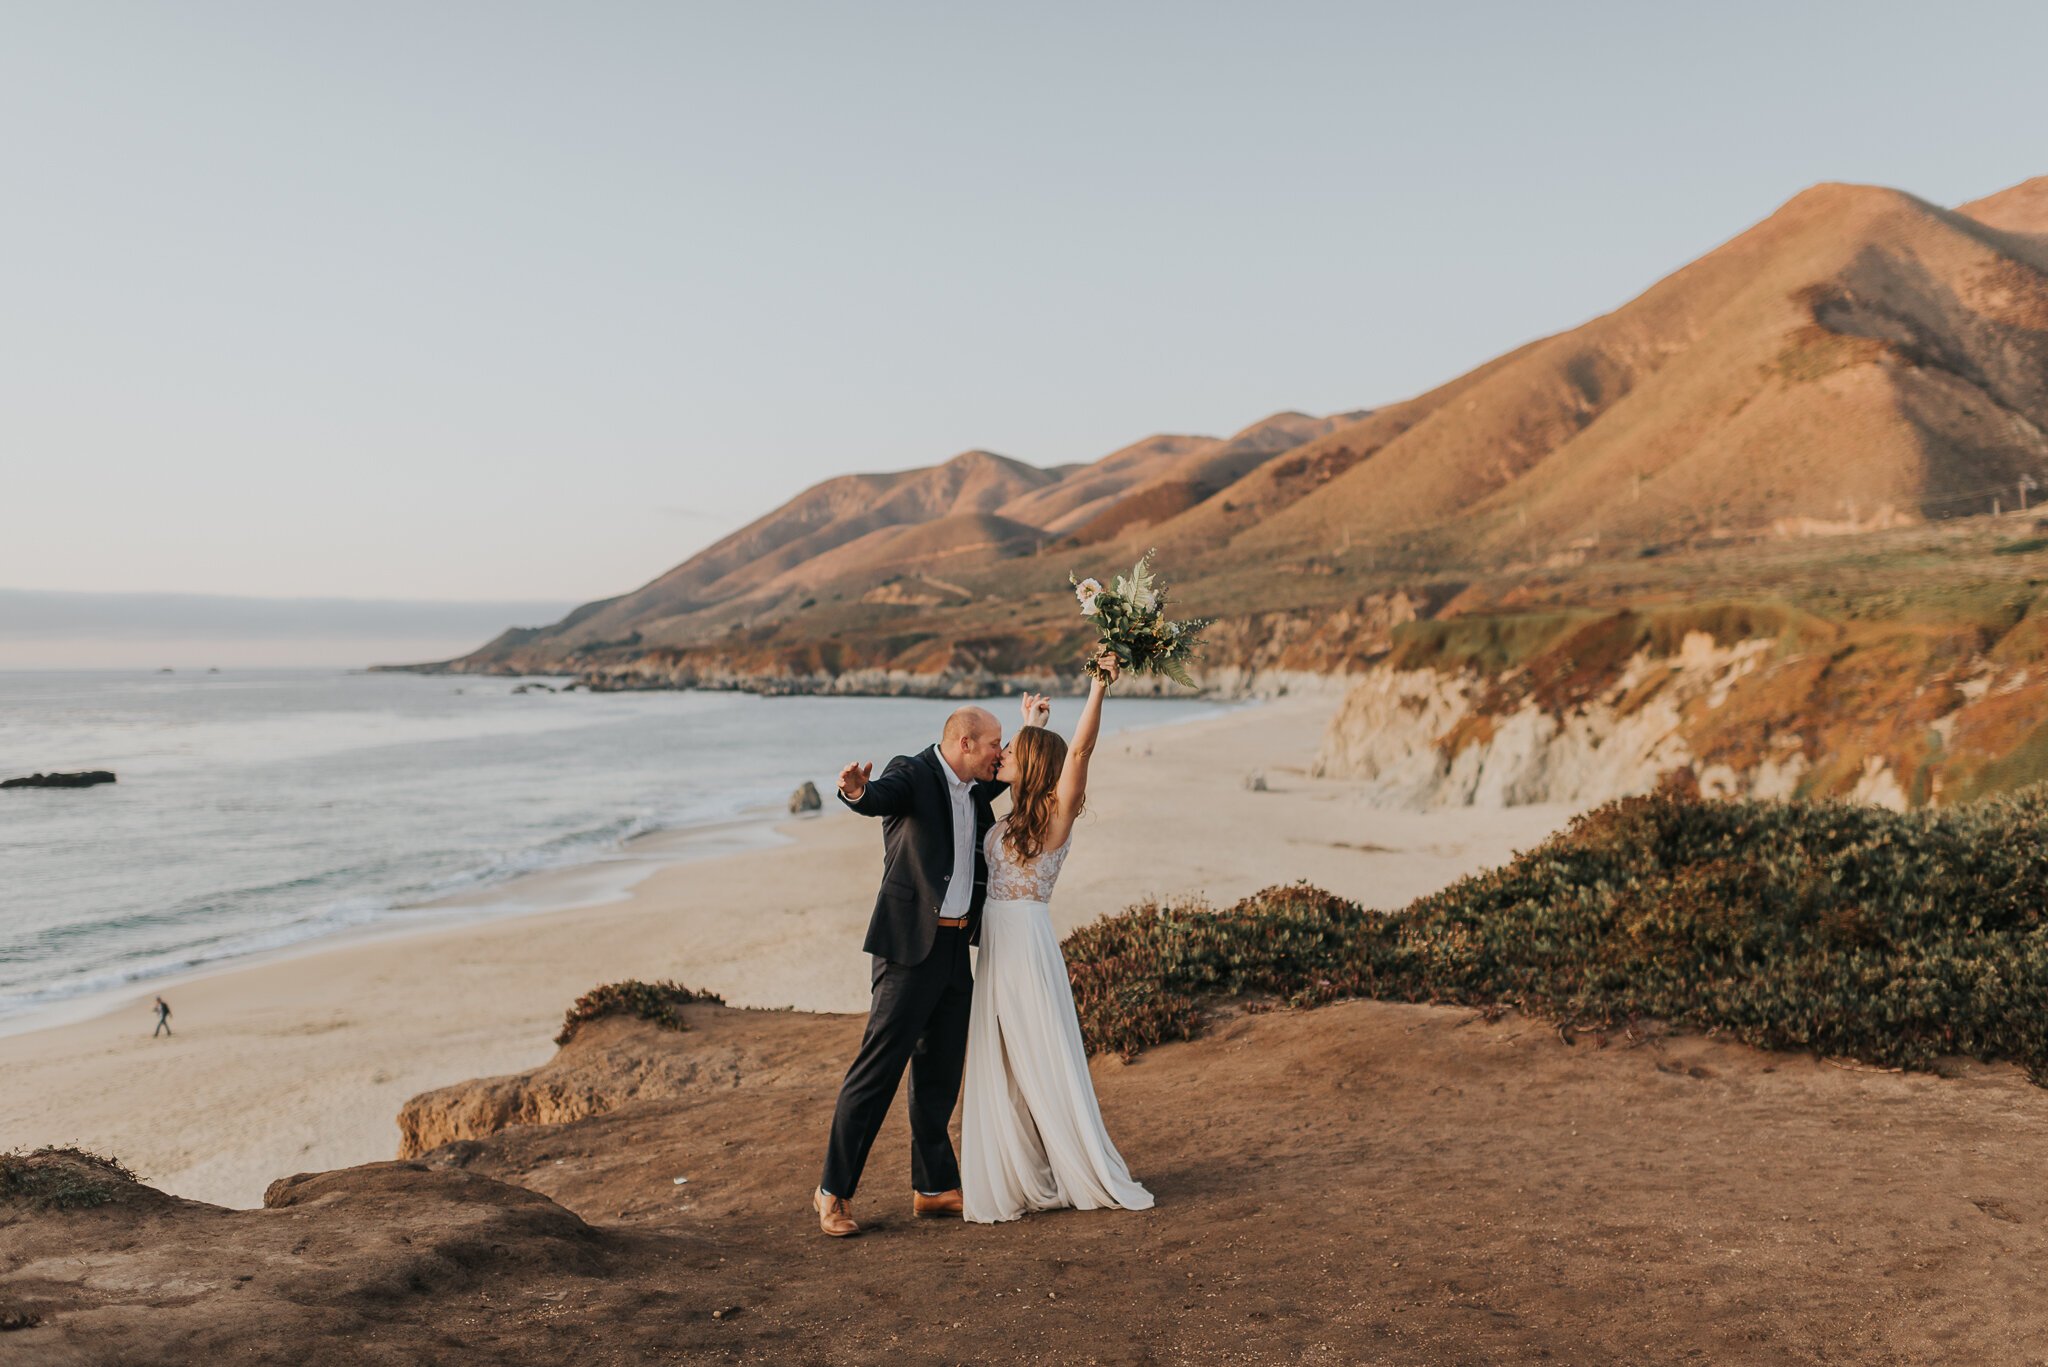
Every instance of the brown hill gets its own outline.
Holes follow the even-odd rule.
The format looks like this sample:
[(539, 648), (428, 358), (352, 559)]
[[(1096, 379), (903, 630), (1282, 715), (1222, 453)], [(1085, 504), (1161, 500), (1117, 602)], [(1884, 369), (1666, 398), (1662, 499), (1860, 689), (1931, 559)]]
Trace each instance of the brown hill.
[(1958, 206), (1956, 212), (1995, 229), (2024, 236), (2048, 235), (2048, 176), (2034, 178), (1990, 196)]
[(845, 579), (861, 580), (932, 570), (943, 572), (945, 566), (965, 558), (1004, 559), (1031, 552), (1047, 538), (1034, 528), (991, 513), (959, 513), (928, 522), (884, 527), (790, 567), (763, 586), (771, 590), (813, 588)]
[(1035, 552), (1079, 524), (1098, 528), (1091, 539), (1172, 516), (1259, 465), (1357, 415), (1322, 418), (1283, 411), (1224, 439), (1175, 435), (1152, 436), (1089, 464), (1046, 470), (982, 451), (967, 452), (939, 466), (880, 475), (856, 475), (827, 480), (628, 595), (586, 605), (551, 627), (511, 630), (453, 667), (548, 667), (548, 662), (596, 651), (688, 647), (722, 639), (732, 627), (815, 602), (813, 595), (838, 585), (840, 601), (891, 602), (905, 608), (973, 597), (954, 588), (935, 599), (922, 590), (891, 590), (905, 576), (981, 567)]
[(1067, 521), (1071, 544), (1088, 544), (1164, 522), (1209, 498), (1280, 456), (1364, 416), (1354, 412), (1316, 419), (1293, 411), (1271, 416), (1223, 441), (1157, 463), (1142, 479), (1133, 480), (1116, 497), (1091, 504), (1086, 518)]
[(1114, 517), (1112, 509), (1136, 494), (1142, 501), (1153, 486), (1195, 487), (1212, 494), (1281, 452), (1289, 450), (1361, 415), (1346, 413), (1323, 419), (1292, 411), (1275, 414), (1225, 439), (1168, 435), (1150, 437), (1094, 462), (1067, 470), (1057, 484), (1029, 492), (999, 510), (1004, 516), (1051, 533), (1070, 533), (1108, 515), (1118, 527), (1132, 522), (1131, 516)]
[[(1896, 190), (1829, 183), (1803, 192), (1762, 222), (1603, 317), (1512, 351), (1422, 395), (1361, 414), (1277, 414), (1226, 440), (1162, 434), (1083, 466), (1048, 471), (977, 451), (931, 469), (828, 481), (629, 595), (585, 606), (554, 626), (508, 634), (447, 669), (543, 670), (729, 683), (794, 660), (807, 680), (842, 670), (926, 671), (939, 689), (981, 685), (942, 676), (964, 657), (932, 642), (984, 642), (967, 657), (1064, 665), (1079, 643), (1062, 593), (1068, 569), (1116, 566), (1155, 546), (1205, 616), (1333, 611), (1395, 591), (1455, 599), (1421, 585), (1773, 536), (1855, 533), (2009, 508), (2048, 481), (2048, 177), (1946, 211)], [(933, 573), (944, 585), (905, 583)]]
[(653, 639), (649, 627), (695, 613), (768, 584), (791, 569), (875, 532), (966, 514), (990, 512), (1029, 490), (1054, 482), (1058, 477), (1034, 466), (985, 451), (969, 451), (937, 466), (894, 473), (843, 476), (818, 484), (775, 511), (723, 539), (632, 593), (582, 606), (554, 627), (508, 633), (477, 654), (488, 654), (494, 646), (545, 644), (562, 649), (623, 638)]
[(1196, 554), (1203, 547), (1228, 545), (1235, 537), (1312, 495), (1523, 354), (1524, 348), (1415, 398), (1364, 413), (1344, 415), (1319, 436), (1288, 451), (1284, 458), (1262, 463), (1179, 517), (1146, 533), (1149, 541)]
[[(1514, 555), (1519, 548), (1670, 541), (1800, 519), (1845, 525), (1986, 511), (2024, 475), (2048, 473), (2048, 274), (2013, 236), (1893, 190), (1828, 184), (1803, 193), (1770, 218), (1607, 316), (1528, 348), (1339, 475), (1313, 499), (1297, 501), (1243, 533), (1242, 548), (1281, 552), (1346, 538), (1384, 541), (1426, 533), (1451, 556)], [(2035, 201), (2031, 193), (1989, 204), (2001, 222), (2019, 221)]]
[(1151, 477), (1178, 458), (1218, 446), (1217, 438), (1179, 435), (1157, 435), (1122, 448), (1098, 461), (1069, 470), (1057, 483), (1029, 491), (997, 510), (1010, 519), (1054, 533), (1062, 532), (1091, 517), (1137, 483)]

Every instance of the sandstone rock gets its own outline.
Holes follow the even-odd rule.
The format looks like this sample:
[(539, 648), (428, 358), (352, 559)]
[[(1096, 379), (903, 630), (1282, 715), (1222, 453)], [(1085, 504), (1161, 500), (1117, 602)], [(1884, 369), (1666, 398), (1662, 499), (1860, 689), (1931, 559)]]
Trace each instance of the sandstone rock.
[[(832, 1073), (845, 1067), (834, 1018), (794, 1015), (789, 1029), (767, 1033), (752, 1024), (764, 1013), (741, 1011), (706, 1003), (682, 1007), (688, 1030), (668, 1030), (634, 1017), (608, 1016), (583, 1024), (550, 1061), (529, 1072), (469, 1081), (417, 1095), (405, 1102), (398, 1117), (400, 1158), (415, 1158), (452, 1142), (486, 1138), (511, 1126), (558, 1124), (607, 1113), (623, 1103), (730, 1090), (744, 1078), (753, 1083), (772, 1081), (793, 1071), (808, 1077), (812, 1071), (829, 1093)], [(807, 1055), (804, 1039), (832, 1039)]]
[(822, 805), (821, 796), (813, 781), (807, 780), (794, 791), (789, 800), (788, 809), (792, 814), (819, 810)]

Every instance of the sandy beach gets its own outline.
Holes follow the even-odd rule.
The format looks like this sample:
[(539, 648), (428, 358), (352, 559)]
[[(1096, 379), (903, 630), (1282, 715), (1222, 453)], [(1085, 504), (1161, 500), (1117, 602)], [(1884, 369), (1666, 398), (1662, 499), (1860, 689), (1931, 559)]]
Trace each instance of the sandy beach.
[[(182, 1197), (252, 1207), (277, 1176), (391, 1158), (399, 1145), (394, 1115), (413, 1094), (462, 1080), (535, 1067), (549, 1058), (562, 1012), (580, 992), (604, 980), (670, 978), (722, 994), (730, 1005), (858, 1012), (866, 1007), (868, 964), (859, 948), (880, 866), (879, 828), (829, 803), (823, 813), (759, 828), (672, 833), (636, 843), (628, 860), (536, 876), (433, 908), (454, 915), (471, 905), (518, 903), (565, 908), (347, 941), (185, 980), (161, 989), (174, 1007), (172, 1039), (150, 1038), (152, 985), (100, 1002), (104, 1014), (0, 1038), (0, 1148), (69, 1142), (120, 1157), (151, 1184)], [(1390, 908), (1535, 844), (1570, 815), (1559, 807), (1408, 813), (1368, 806), (1360, 785), (1305, 776), (1336, 700), (1289, 698), (1190, 723), (1109, 737), (1094, 769), (1093, 794), (1053, 909), (1063, 931), (1148, 897), (1229, 900), (1273, 883), (1304, 879), (1373, 905)], [(820, 1095), (820, 1143), (831, 1098)]]

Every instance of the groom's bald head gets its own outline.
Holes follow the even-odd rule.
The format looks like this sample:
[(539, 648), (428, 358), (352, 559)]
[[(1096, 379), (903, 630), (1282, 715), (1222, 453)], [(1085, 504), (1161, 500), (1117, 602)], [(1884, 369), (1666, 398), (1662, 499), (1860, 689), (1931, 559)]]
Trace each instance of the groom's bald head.
[(982, 735), (991, 735), (999, 741), (1001, 729), (1000, 724), (994, 716), (984, 708), (969, 705), (958, 708), (948, 716), (943, 733), (943, 741), (948, 744), (958, 739)]
[(964, 779), (985, 780), (993, 777), (1001, 762), (1001, 725), (994, 716), (984, 708), (970, 705), (958, 708), (948, 717), (942, 734), (941, 751), (958, 775)]

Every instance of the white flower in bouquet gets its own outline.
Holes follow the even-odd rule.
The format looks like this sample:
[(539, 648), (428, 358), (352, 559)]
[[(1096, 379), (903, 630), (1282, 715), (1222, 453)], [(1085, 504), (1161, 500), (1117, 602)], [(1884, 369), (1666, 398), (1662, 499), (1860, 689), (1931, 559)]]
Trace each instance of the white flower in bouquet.
[(1102, 589), (1101, 583), (1093, 578), (1081, 580), (1076, 587), (1076, 596), (1080, 603), (1080, 610), (1083, 616), (1094, 616), (1096, 612), (1096, 600)]
[(1099, 638), (1086, 669), (1091, 676), (1102, 677), (1093, 657), (1104, 649), (1113, 653), (1125, 671), (1158, 673), (1190, 688), (1195, 686), (1186, 668), (1206, 619), (1171, 621), (1165, 618), (1166, 596), (1164, 587), (1155, 582), (1149, 570), (1150, 554), (1140, 560), (1129, 577), (1118, 576), (1113, 587), (1106, 589), (1094, 578), (1073, 581), (1082, 614), (1095, 620)]

